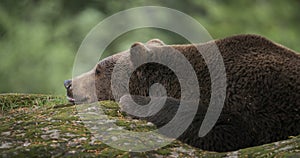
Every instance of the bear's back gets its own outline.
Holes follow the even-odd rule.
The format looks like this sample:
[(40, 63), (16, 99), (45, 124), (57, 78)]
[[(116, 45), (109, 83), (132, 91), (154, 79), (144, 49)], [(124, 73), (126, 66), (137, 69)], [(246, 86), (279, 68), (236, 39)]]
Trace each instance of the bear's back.
[[(216, 44), (223, 58), (227, 79), (226, 98), (222, 112), (213, 130), (204, 138), (195, 138), (189, 140), (188, 135), (197, 135), (204, 115), (203, 110), (199, 110), (198, 116), (195, 120), (191, 129), (186, 132), (181, 138), (194, 145), (209, 150), (214, 150), (219, 147), (224, 149), (227, 148), (231, 150), (249, 146), (253, 146), (284, 139), (292, 135), (296, 135), (300, 133), (300, 117), (299, 113), (300, 109), (300, 55), (293, 51), (278, 44), (274, 43), (263, 37), (255, 35), (240, 35), (197, 45), (198, 50), (208, 54)], [(211, 85), (213, 81), (210, 80), (209, 72), (206, 65), (210, 63), (201, 59), (201, 55), (193, 45), (185, 46), (174, 46), (176, 49), (181, 50), (193, 65), (198, 77), (201, 92), (199, 108), (207, 108), (210, 101)], [(219, 142), (214, 142), (209, 145), (204, 142), (212, 142), (212, 139), (218, 139), (218, 135), (221, 135), (222, 131), (231, 131), (227, 139)], [(236, 141), (238, 141), (235, 148), (224, 145), (231, 144)], [(213, 63), (214, 55), (210, 57)]]

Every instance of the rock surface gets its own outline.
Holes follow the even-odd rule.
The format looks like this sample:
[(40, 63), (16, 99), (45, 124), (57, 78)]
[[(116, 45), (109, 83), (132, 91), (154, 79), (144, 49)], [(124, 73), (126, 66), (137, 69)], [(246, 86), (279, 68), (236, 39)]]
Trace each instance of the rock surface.
[[(28, 94), (0, 94), (0, 120), (1, 124), (0, 129), (0, 157), (300, 157), (300, 136), (292, 136), (287, 140), (239, 150), (238, 151), (219, 153), (206, 151), (192, 147), (177, 141), (162, 148), (150, 151), (137, 153), (118, 150), (111, 147), (98, 140), (96, 136), (87, 129), (79, 118), (78, 113), (78, 107), (68, 104), (63, 96), (59, 96)], [(126, 129), (136, 131), (147, 131), (155, 129), (153, 125), (143, 121), (131, 119), (123, 114), (119, 112), (118, 104), (111, 102), (99, 102), (105, 114), (109, 116), (110, 120), (103, 123), (115, 123), (119, 126), (118, 129), (109, 129), (111, 130)], [(113, 137), (112, 141), (118, 141), (119, 137)]]

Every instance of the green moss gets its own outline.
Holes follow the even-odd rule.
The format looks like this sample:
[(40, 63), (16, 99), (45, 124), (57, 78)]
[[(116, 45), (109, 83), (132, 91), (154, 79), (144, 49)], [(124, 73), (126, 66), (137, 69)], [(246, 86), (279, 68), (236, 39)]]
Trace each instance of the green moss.
[[(162, 148), (146, 152), (130, 152), (118, 150), (110, 147), (94, 137), (91, 133), (80, 120), (77, 109), (84, 108), (90, 105), (74, 106), (67, 103), (63, 96), (56, 96), (42, 95), (8, 94), (6, 95), (0, 95), (0, 101), (2, 112), (0, 119), (1, 124), (0, 129), (0, 145), (8, 148), (0, 148), (0, 157), (6, 157), (10, 156), (17, 157), (107, 157), (156, 157), (160, 156), (165, 157), (173, 156), (184, 157), (227, 157), (231, 155), (236, 155), (240, 157), (298, 157), (300, 152), (300, 136), (293, 137), (290, 139), (278, 142), (231, 152), (220, 153), (205, 151), (190, 146), (177, 141)], [(115, 120), (116, 126), (121, 126), (128, 130), (137, 131), (150, 131), (155, 129), (155, 126), (148, 125), (146, 121), (140, 120), (133, 120), (124, 114), (119, 112), (119, 107), (117, 103), (109, 101), (99, 103), (100, 108), (107, 114), (109, 118)], [(119, 140), (120, 144), (126, 140)], [(115, 134), (118, 135), (120, 131), (116, 131)]]
[(121, 120), (117, 120), (116, 123), (116, 125), (121, 126), (129, 127), (132, 123), (131, 123), (127, 121)]
[(156, 151), (158, 152), (157, 153), (161, 155), (168, 155), (172, 152), (168, 149), (160, 149)]
[(103, 150), (102, 150), (100, 154), (98, 155), (101, 157), (117, 157), (123, 154), (124, 152), (123, 151), (111, 148), (107, 148)]
[(42, 106), (46, 104), (51, 105), (61, 104), (66, 103), (66, 100), (61, 96), (53, 96), (41, 94), (0, 94), (0, 106), (2, 111), (5, 111), (16, 108), (25, 107)]

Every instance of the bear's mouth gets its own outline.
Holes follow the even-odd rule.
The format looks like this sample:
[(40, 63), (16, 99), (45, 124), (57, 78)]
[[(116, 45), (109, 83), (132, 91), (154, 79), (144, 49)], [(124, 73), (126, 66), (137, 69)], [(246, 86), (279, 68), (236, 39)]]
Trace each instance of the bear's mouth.
[(67, 100), (72, 103), (76, 102), (75, 101), (75, 99), (71, 97), (67, 96), (66, 95)]

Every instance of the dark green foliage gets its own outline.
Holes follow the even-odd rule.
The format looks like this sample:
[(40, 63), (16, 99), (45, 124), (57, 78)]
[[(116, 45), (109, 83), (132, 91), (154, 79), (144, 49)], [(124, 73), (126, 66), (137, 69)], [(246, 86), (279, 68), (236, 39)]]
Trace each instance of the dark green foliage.
[[(235, 34), (248, 33), (253, 33), (263, 35), (274, 41), (282, 44), (297, 51), (300, 51), (300, 46), (298, 41), (300, 33), (298, 28), (300, 23), (300, 2), (296, 0), (285, 1), (279, 0), (259, 0), (255, 1), (223, 0), (197, 1), (199, 0), (173, 1), (169, 0), (163, 1), (156, 0), (152, 1), (141, 0), (135, 1), (122, 1), (90, 0), (86, 1), (78, 0), (56, 0), (50, 1), (42, 0), (38, 1), (34, 0), (0, 0), (0, 93), (11, 92), (50, 93), (64, 94), (63, 80), (71, 78), (72, 68), (74, 59), (81, 42), (89, 31), (98, 23), (105, 18), (119, 11), (138, 6), (149, 5), (163, 6), (173, 8), (188, 14), (196, 19), (209, 31), (213, 38), (221, 38)], [(175, 43), (188, 43), (183, 38), (171, 32), (157, 29), (138, 29), (140, 30), (131, 31), (123, 35), (117, 39), (109, 46), (105, 52), (106, 56), (129, 48), (132, 43), (136, 41), (144, 42), (152, 38), (160, 38), (166, 43), (170, 44)], [(109, 33), (110, 30), (105, 30)]]

